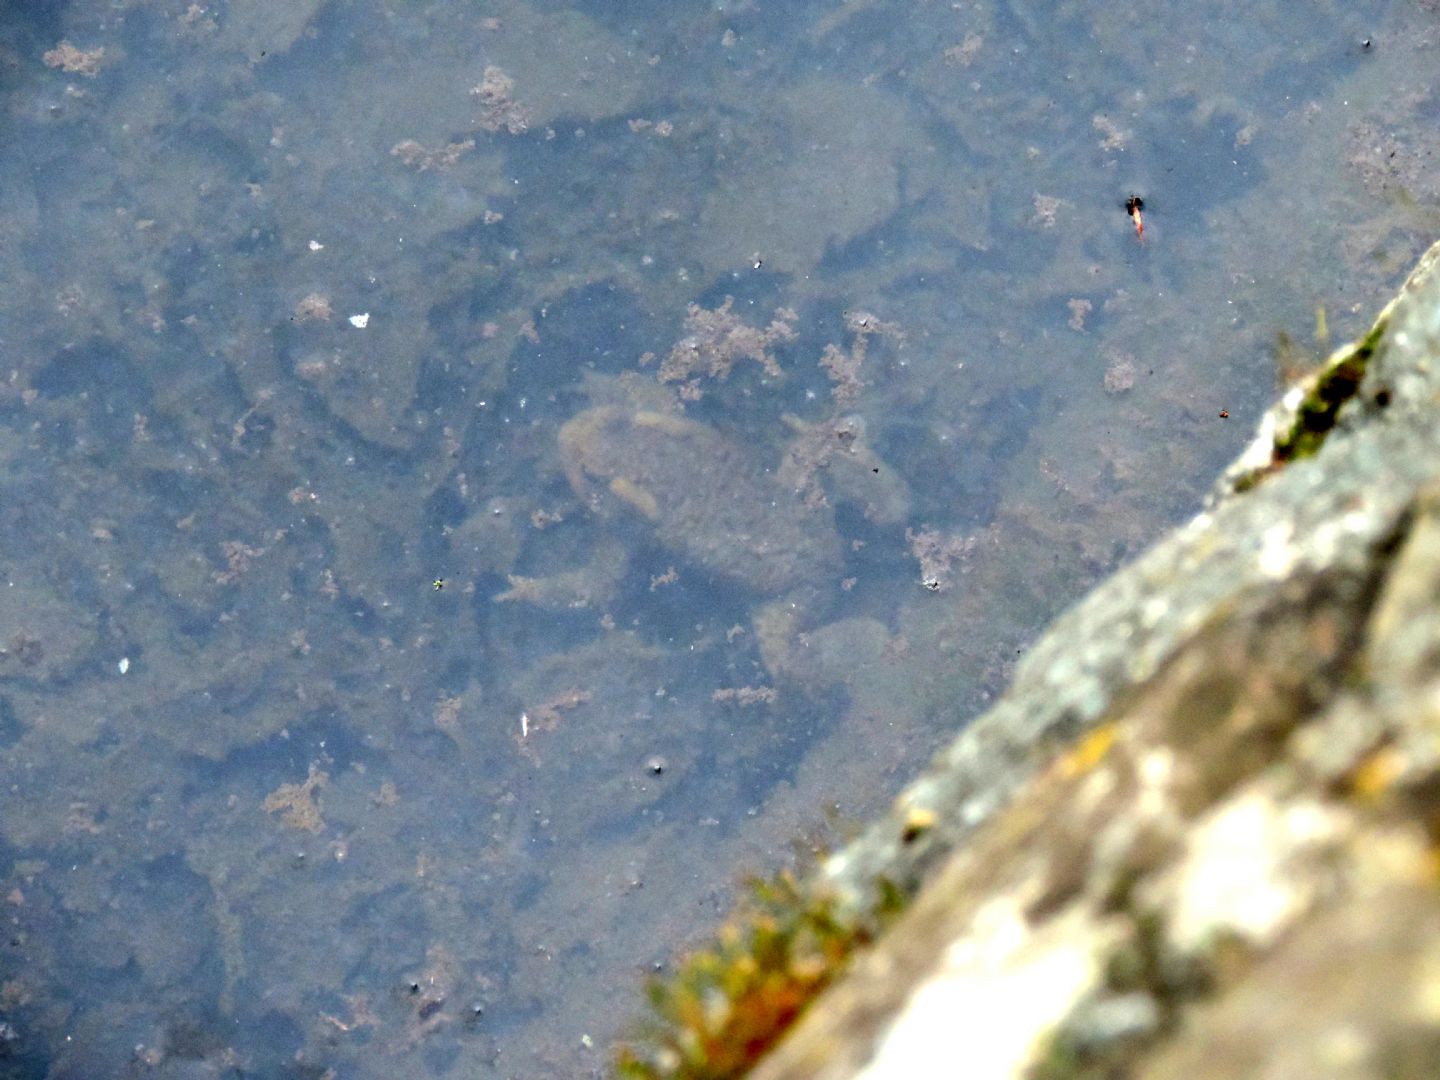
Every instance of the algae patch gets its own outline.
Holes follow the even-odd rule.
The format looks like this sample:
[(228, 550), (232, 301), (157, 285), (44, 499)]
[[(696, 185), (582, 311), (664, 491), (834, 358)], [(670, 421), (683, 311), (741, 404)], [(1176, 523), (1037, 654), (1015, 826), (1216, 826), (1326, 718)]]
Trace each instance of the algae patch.
[(1279, 464), (1314, 455), (1336, 423), (1341, 407), (1358, 393), (1370, 359), (1387, 325), (1383, 319), (1359, 342), (1335, 354), (1305, 389), (1292, 424), (1275, 439), (1274, 460)]
[(870, 912), (858, 916), (846, 914), (836, 898), (784, 871), (769, 879), (752, 879), (746, 899), (710, 945), (686, 957), (672, 974), (652, 981), (649, 988), (651, 1016), (617, 1058), (619, 1075), (637, 1080), (721, 1080), (745, 1075), (784, 1035), (812, 1001), (845, 970), (856, 951), (871, 943), (904, 905), (899, 889), (882, 881), (878, 900)]

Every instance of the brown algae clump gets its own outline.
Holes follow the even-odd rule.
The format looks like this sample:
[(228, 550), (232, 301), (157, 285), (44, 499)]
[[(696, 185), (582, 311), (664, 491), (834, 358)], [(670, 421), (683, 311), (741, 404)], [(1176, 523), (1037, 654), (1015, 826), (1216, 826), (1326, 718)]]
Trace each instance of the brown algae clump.
[(652, 1014), (617, 1058), (619, 1075), (637, 1080), (724, 1080), (745, 1075), (784, 1035), (813, 999), (843, 972), (856, 952), (873, 941), (881, 928), (903, 907), (899, 891), (892, 886), (880, 889), (882, 898), (870, 914), (846, 915), (833, 896), (800, 883), (792, 873), (783, 872), (770, 879), (752, 879), (748, 895), (712, 944), (685, 958), (671, 975), (653, 980), (648, 989)]

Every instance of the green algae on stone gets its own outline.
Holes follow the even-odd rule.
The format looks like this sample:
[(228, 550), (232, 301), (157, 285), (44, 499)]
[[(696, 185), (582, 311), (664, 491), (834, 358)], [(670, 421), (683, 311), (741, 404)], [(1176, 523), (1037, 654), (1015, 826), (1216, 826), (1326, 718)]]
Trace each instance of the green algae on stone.
[(1341, 408), (1358, 393), (1370, 359), (1388, 323), (1382, 318), (1361, 341), (1335, 354), (1309, 384), (1300, 402), (1293, 422), (1287, 430), (1276, 436), (1273, 459), (1279, 464), (1314, 455), (1335, 425)]
[[(1219, 494), (1243, 494), (1288, 464), (1315, 455), (1339, 422), (1343, 408), (1357, 398), (1371, 363), (1391, 329), (1392, 318), (1399, 303), (1426, 285), (1440, 259), (1440, 243), (1429, 248), (1403, 283), (1396, 296), (1383, 308), (1364, 337), (1334, 352), (1319, 369), (1294, 386), (1263, 417), (1257, 437), (1220, 479)], [(1390, 390), (1382, 386), (1374, 388), (1370, 402), (1383, 409), (1390, 400)]]

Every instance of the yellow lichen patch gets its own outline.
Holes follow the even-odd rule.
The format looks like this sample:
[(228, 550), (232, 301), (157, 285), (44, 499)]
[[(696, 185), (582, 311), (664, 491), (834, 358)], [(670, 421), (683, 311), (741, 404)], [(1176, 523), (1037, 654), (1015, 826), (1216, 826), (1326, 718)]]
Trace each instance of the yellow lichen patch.
[(1375, 802), (1391, 789), (1395, 782), (1403, 773), (1406, 767), (1405, 755), (1394, 746), (1384, 746), (1365, 757), (1351, 774), (1350, 785), (1352, 793), (1364, 801)]
[(1117, 723), (1112, 722), (1098, 726), (1087, 734), (1056, 760), (1052, 768), (1054, 774), (1064, 780), (1086, 774), (1098, 765), (1106, 756), (1117, 738), (1119, 727)]

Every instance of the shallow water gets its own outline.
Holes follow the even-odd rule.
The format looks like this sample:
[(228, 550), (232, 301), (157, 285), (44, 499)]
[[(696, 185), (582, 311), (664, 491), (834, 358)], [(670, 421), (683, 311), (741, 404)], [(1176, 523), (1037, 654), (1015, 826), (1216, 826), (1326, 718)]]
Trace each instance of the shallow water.
[[(394, 5), (306, 0), (54, 2), (0, 13), (0, 770), (0, 894), (9, 923), (0, 975), (0, 1076), (576, 1076), (604, 1073), (611, 1044), (640, 1008), (642, 979), (723, 915), (738, 879), (840, 839), (1002, 688), (1020, 650), (1061, 608), (1190, 512), (1290, 370), (1316, 350), (1316, 306), (1336, 341), (1361, 329), (1437, 229), (1435, 29), (1422, 5), (1318, 3), (1301, 26), (1279, 5), (1172, 4), (1142, 20), (1133, 5), (1038, 2)], [(1143, 237), (1123, 205), (1143, 196)]]

